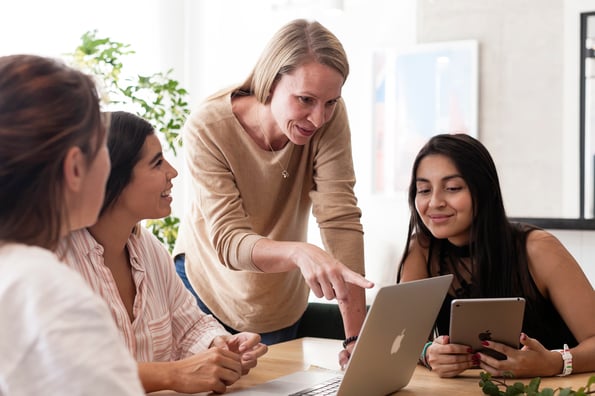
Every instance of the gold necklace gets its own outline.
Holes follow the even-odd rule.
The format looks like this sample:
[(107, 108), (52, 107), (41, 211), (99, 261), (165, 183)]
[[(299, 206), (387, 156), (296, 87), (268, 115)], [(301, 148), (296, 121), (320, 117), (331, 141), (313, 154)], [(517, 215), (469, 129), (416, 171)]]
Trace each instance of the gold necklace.
[[(261, 133), (262, 134), (266, 144), (267, 144), (271, 151), (271, 152), (275, 153), (275, 151), (272, 146), (269, 142), (266, 136), (262, 127), (260, 115), (260, 108), (257, 108), (257, 116), (258, 126)], [(282, 171), (281, 174), (284, 179), (288, 179), (290, 175), (286, 168), (282, 165), (280, 161), (275, 156), (275, 160), (279, 166)]]

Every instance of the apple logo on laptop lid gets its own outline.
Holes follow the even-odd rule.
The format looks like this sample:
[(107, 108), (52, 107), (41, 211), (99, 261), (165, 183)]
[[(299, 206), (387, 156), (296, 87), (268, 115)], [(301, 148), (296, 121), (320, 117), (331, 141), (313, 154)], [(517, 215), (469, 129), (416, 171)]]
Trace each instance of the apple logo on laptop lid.
[(403, 328), (403, 329), (400, 334), (397, 335), (394, 340), (391, 347), (391, 354), (396, 354), (400, 348), (401, 344), (402, 341), (405, 336), (406, 328)]

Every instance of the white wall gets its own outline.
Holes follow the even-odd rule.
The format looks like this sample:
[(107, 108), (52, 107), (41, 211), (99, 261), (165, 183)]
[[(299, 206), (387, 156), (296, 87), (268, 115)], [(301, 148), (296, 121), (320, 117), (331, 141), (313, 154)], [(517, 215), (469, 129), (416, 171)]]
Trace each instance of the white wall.
[[(145, 0), (141, 3), (136, 1), (104, 0), (100, 2), (85, 0), (76, 1), (72, 0), (1, 0), (0, 5), (0, 14), (2, 18), (0, 25), (0, 55), (19, 53), (32, 53), (49, 56), (58, 57), (73, 51), (80, 42), (80, 36), (86, 31), (98, 29), (100, 37), (110, 37), (118, 41), (131, 44), (137, 55), (130, 57), (126, 63), (137, 72), (146, 73), (165, 69), (171, 64), (159, 44), (162, 37), (166, 36), (164, 16), (159, 7), (163, 0)], [(180, 3), (180, 0), (172, 0), (170, 4)]]
[(562, 230), (548, 230), (551, 232), (562, 242), (581, 266), (593, 286), (595, 287), (595, 231)]

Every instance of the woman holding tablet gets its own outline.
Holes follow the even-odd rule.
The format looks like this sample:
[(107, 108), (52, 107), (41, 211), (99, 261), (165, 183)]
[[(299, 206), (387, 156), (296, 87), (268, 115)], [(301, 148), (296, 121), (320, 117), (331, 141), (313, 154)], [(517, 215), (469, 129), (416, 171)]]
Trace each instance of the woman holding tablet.
[[(406, 249), (400, 264), (398, 282), (452, 273), (454, 280), (436, 322), (437, 337), (425, 347), (420, 358), (425, 365), (443, 377), (452, 377), (475, 365), (497, 377), (509, 370), (516, 377), (567, 375), (573, 372), (595, 371), (595, 292), (575, 259), (552, 234), (527, 224), (511, 223), (506, 216), (495, 165), (488, 151), (478, 140), (463, 134), (433, 136), (417, 155), (413, 165), (409, 196), (411, 214)], [(483, 346), (506, 355), (506, 360), (498, 360), (480, 352), (474, 354), (470, 346), (449, 344), (450, 301), (455, 298), (493, 298), (498, 297), (522, 297), (527, 300), (520, 340), (521, 348), (517, 349), (490, 340), (482, 341)]]

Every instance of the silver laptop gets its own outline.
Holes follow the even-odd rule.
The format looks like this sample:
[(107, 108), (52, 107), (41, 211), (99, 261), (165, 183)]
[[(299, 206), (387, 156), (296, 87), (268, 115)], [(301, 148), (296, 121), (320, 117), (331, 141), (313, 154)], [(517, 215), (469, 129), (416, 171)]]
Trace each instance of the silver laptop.
[(262, 395), (309, 395), (318, 393), (300, 393), (335, 381), (337, 389), (324, 394), (343, 396), (386, 395), (397, 391), (408, 384), (416, 367), (420, 353), (432, 330), (436, 318), (452, 280), (452, 274), (382, 287), (378, 292), (368, 312), (345, 373), (317, 371), (300, 371), (251, 388), (229, 393), (235, 395), (249, 396)]

